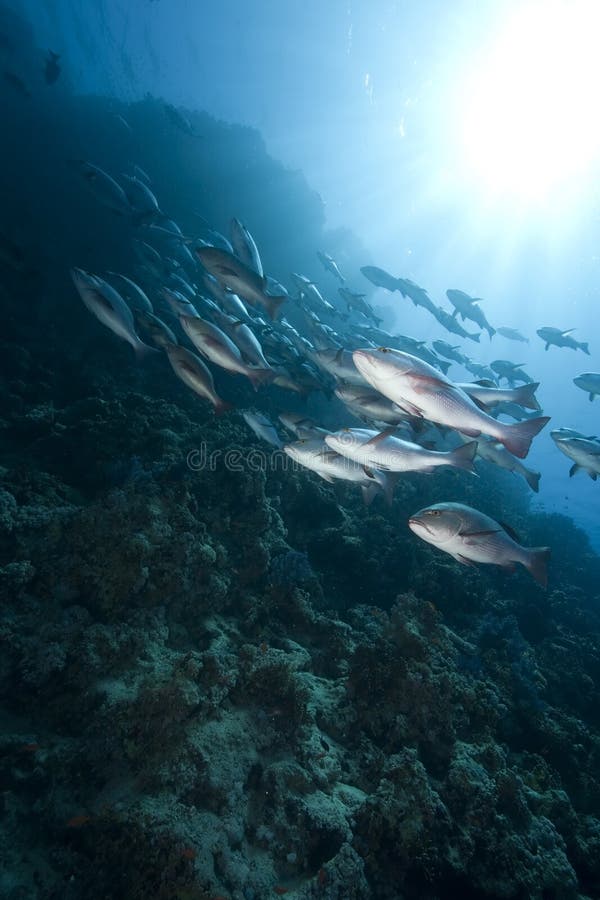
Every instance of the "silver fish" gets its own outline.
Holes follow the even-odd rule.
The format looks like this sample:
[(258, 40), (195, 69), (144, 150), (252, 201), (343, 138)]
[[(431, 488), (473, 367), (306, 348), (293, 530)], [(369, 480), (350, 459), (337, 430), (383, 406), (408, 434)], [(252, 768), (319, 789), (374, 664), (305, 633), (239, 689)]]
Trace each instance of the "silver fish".
[(429, 450), (415, 443), (399, 438), (392, 433), (394, 429), (380, 433), (366, 429), (344, 429), (324, 438), (326, 443), (332, 449), (358, 463), (385, 471), (396, 472), (420, 472), (428, 474), (440, 466), (449, 466), (475, 473), (473, 462), (477, 448), (477, 441), (472, 441), (448, 452)]
[(126, 276), (110, 271), (107, 274), (112, 277), (120, 280), (124, 286), (123, 292), (128, 303), (135, 308), (149, 313), (153, 313), (153, 307), (151, 302), (142, 288)]
[(600, 442), (593, 438), (586, 438), (582, 436), (569, 436), (552, 431), (551, 436), (559, 450), (574, 461), (569, 473), (571, 477), (581, 470), (587, 472), (594, 482), (600, 472)]
[(343, 283), (345, 282), (345, 278), (341, 273), (338, 266), (333, 257), (326, 253), (325, 252), (317, 251), (317, 255), (324, 268), (337, 278)]
[(124, 190), (111, 176), (99, 167), (84, 160), (76, 160), (75, 165), (90, 191), (102, 204), (120, 215), (130, 216), (133, 210)]
[(223, 400), (216, 392), (211, 372), (200, 358), (185, 348), (177, 345), (170, 345), (165, 347), (168, 358), (175, 373), (181, 380), (197, 394), (210, 402), (214, 407), (217, 414), (223, 413), (233, 408), (232, 405)]
[(381, 268), (374, 266), (363, 266), (360, 270), (364, 277), (377, 287), (381, 287), (391, 292), (393, 292), (400, 289), (399, 280)]
[(386, 497), (387, 502), (391, 502), (391, 498), (396, 481), (395, 477), (385, 473), (369, 470), (331, 450), (320, 437), (312, 439), (302, 439), (294, 443), (284, 445), (283, 450), (292, 459), (304, 467), (316, 472), (321, 478), (330, 483), (340, 480), (347, 481), (359, 484), (364, 490), (365, 501), (370, 502), (374, 484), (378, 485)]
[(168, 346), (179, 344), (178, 339), (171, 329), (159, 318), (150, 312), (144, 311), (137, 311), (135, 315), (136, 322), (149, 334), (152, 341), (157, 347), (164, 349)]
[(250, 381), (256, 391), (260, 386), (272, 381), (276, 374), (269, 368), (256, 368), (249, 365), (244, 361), (238, 348), (228, 336), (215, 325), (199, 317), (180, 315), (180, 322), (185, 332), (197, 349), (207, 358), (220, 367), (230, 372), (245, 375)]
[(358, 370), (371, 385), (411, 415), (420, 416), (442, 425), (457, 429), (471, 437), (477, 437), (482, 433), (490, 435), (502, 443), (516, 456), (523, 458), (527, 455), (532, 439), (549, 421), (549, 417), (541, 417), (513, 424), (502, 423), (483, 412), (461, 388), (457, 387), (443, 374), (416, 356), (383, 348), (379, 350), (358, 350), (353, 353), (353, 358)]
[(88, 273), (81, 269), (75, 268), (71, 270), (71, 277), (80, 296), (85, 305), (101, 323), (111, 330), (116, 335), (129, 343), (139, 361), (156, 352), (155, 349), (145, 344), (136, 333), (132, 312), (118, 292), (102, 279)]
[(504, 389), (493, 386), (489, 383), (454, 383), (485, 409), (491, 409), (503, 402), (515, 403), (525, 408), (540, 411), (541, 407), (535, 396), (535, 392), (539, 386), (539, 382), (531, 382), (512, 389)]
[(317, 366), (337, 379), (348, 384), (360, 385), (366, 387), (367, 383), (355, 364), (352, 352), (344, 349), (324, 349), (315, 351), (311, 354), (311, 358), (315, 362)]
[(455, 308), (453, 315), (455, 318), (458, 313), (463, 320), (469, 319), (487, 331), (491, 340), (496, 331), (488, 322), (484, 313), (478, 305), (482, 302), (482, 298), (475, 298), (460, 290), (456, 289), (449, 289), (445, 292), (449, 300)]
[(284, 295), (274, 296), (268, 293), (268, 281), (232, 254), (218, 248), (207, 246), (195, 247), (195, 253), (205, 269), (223, 285), (252, 305), (264, 308), (272, 319), (277, 318), (280, 307), (286, 299)]
[(124, 190), (131, 206), (138, 216), (146, 217), (150, 217), (161, 214), (158, 202), (154, 194), (145, 182), (135, 176), (130, 176), (125, 173), (121, 176), (125, 183)]
[(424, 508), (409, 518), (409, 528), (422, 539), (449, 554), (464, 565), (474, 565), (478, 563), (494, 564), (513, 572), (517, 563), (523, 565), (543, 588), (547, 587), (547, 564), (550, 553), (550, 547), (527, 548), (521, 545), (514, 534), (509, 532), (506, 527), (480, 511), (459, 503), (447, 502)]
[(575, 385), (589, 394), (589, 400), (593, 401), (596, 395), (600, 395), (600, 373), (585, 373), (575, 377), (573, 380)]
[(586, 354), (590, 356), (588, 342), (579, 342), (572, 337), (572, 332), (576, 329), (570, 329), (563, 331), (557, 328), (551, 327), (543, 327), (536, 331), (537, 335), (545, 342), (545, 350), (547, 351), (551, 345), (573, 349), (575, 350), (580, 349)]
[(279, 449), (283, 448), (283, 442), (279, 436), (275, 427), (268, 417), (262, 413), (249, 410), (241, 412), (246, 423), (257, 437), (263, 440)]
[(259, 252), (256, 244), (252, 236), (246, 227), (238, 219), (234, 218), (231, 221), (230, 231), (231, 235), (231, 243), (236, 254), (242, 262), (252, 269), (261, 277), (264, 275), (263, 268)]
[(160, 290), (161, 295), (167, 303), (173, 314), (179, 317), (183, 315), (197, 317), (199, 314), (195, 306), (182, 294), (177, 291), (163, 286)]
[(498, 327), (496, 330), (498, 334), (510, 340), (520, 342), (529, 343), (529, 339), (525, 337), (517, 330), (513, 328), (507, 327)]
[(540, 473), (528, 468), (501, 444), (489, 438), (484, 439), (480, 438), (477, 441), (477, 455), (482, 459), (490, 462), (501, 468), (514, 473), (522, 475), (529, 486), (534, 492), (538, 493), (539, 489)]

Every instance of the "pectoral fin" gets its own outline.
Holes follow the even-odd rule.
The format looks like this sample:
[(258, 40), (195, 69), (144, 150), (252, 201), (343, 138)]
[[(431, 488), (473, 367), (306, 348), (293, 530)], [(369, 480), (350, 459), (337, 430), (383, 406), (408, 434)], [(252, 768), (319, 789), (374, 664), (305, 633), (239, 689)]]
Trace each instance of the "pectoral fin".
[(460, 563), (466, 566), (476, 568), (477, 566), (475, 562), (462, 555), (457, 553), (458, 554), (453, 554), (454, 559)]
[(360, 446), (363, 447), (375, 446), (383, 440), (388, 437), (392, 435), (397, 431), (396, 426), (391, 426), (380, 433), (376, 435)]
[(450, 386), (447, 381), (442, 380), (434, 376), (413, 374), (411, 377), (414, 389), (418, 393), (424, 393), (433, 389), (442, 390), (447, 390)]

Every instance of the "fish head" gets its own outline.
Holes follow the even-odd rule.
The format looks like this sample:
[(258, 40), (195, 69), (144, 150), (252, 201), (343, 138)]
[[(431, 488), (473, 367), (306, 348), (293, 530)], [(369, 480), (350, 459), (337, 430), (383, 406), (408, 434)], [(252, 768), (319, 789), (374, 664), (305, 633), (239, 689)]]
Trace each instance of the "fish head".
[(356, 349), (352, 354), (353, 361), (360, 374), (371, 384), (384, 383), (403, 375), (409, 374), (413, 368), (411, 363), (412, 357), (408, 354), (388, 348), (381, 347), (377, 349)]
[(461, 529), (463, 518), (456, 504), (448, 503), (440, 503), (422, 509), (410, 517), (408, 521), (409, 528), (422, 539), (431, 544), (440, 545), (444, 544), (456, 537)]

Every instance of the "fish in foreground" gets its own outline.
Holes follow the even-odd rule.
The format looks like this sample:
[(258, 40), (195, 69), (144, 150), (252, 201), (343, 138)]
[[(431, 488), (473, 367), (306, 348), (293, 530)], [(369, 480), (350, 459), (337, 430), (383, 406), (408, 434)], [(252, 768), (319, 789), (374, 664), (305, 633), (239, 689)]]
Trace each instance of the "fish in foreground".
[(549, 421), (549, 417), (540, 417), (513, 424), (500, 422), (483, 412), (469, 396), (439, 371), (417, 357), (387, 348), (375, 350), (356, 350), (353, 354), (353, 360), (360, 374), (377, 390), (411, 415), (453, 428), (471, 437), (487, 434), (504, 444), (511, 453), (523, 459), (528, 453), (532, 439)]
[(221, 414), (233, 408), (233, 406), (222, 399), (216, 392), (211, 372), (199, 357), (185, 348), (177, 345), (167, 345), (165, 349), (174, 372), (181, 380), (197, 394), (211, 403), (217, 414)]
[(77, 290), (84, 304), (96, 318), (116, 335), (129, 343), (139, 361), (158, 351), (143, 342), (136, 333), (133, 315), (130, 309), (118, 292), (102, 279), (88, 273), (81, 269), (75, 268), (71, 270), (71, 276)]
[(594, 400), (596, 395), (600, 395), (600, 373), (584, 373), (577, 376), (573, 379), (575, 385), (587, 393), (588, 393), (590, 402)]
[(543, 327), (536, 331), (537, 335), (545, 342), (545, 350), (547, 351), (551, 345), (569, 348), (576, 350), (581, 349), (585, 354), (589, 355), (589, 347), (587, 342), (579, 342), (572, 337), (572, 332), (576, 329), (570, 329), (563, 331), (557, 328), (551, 327)]
[(587, 472), (591, 479), (595, 481), (600, 473), (600, 442), (593, 438), (588, 438), (581, 436), (570, 436), (564, 434), (565, 429), (559, 429), (551, 432), (551, 436), (558, 448), (574, 462), (569, 472), (570, 478), (581, 470)]
[(534, 492), (538, 493), (539, 489), (540, 473), (527, 468), (522, 462), (513, 455), (501, 444), (489, 438), (480, 438), (477, 442), (477, 456), (496, 465), (497, 466), (513, 473), (522, 475), (529, 486)]
[(447, 502), (433, 505), (422, 509), (409, 518), (409, 528), (422, 539), (449, 554), (460, 563), (472, 566), (481, 563), (498, 565), (509, 571), (513, 571), (518, 563), (524, 566), (538, 583), (545, 588), (547, 584), (547, 564), (551, 552), (549, 547), (538, 547), (530, 548), (522, 546), (512, 530), (476, 509), (459, 503)]
[(272, 295), (268, 293), (268, 282), (266, 277), (259, 274), (235, 256), (225, 250), (210, 246), (201, 246), (195, 248), (196, 255), (209, 274), (216, 278), (218, 282), (252, 305), (264, 308), (272, 319), (277, 318), (280, 307), (286, 300), (286, 295)]
[(279, 436), (275, 427), (268, 417), (262, 413), (248, 410), (241, 413), (246, 423), (256, 436), (279, 449), (283, 448), (283, 442)]
[(428, 474), (433, 472), (438, 466), (451, 466), (475, 473), (473, 462), (477, 448), (477, 441), (472, 441), (448, 452), (429, 450), (415, 443), (395, 437), (393, 428), (380, 433), (367, 429), (344, 429), (325, 437), (325, 442), (332, 450), (362, 465), (392, 472), (405, 472), (416, 471)]

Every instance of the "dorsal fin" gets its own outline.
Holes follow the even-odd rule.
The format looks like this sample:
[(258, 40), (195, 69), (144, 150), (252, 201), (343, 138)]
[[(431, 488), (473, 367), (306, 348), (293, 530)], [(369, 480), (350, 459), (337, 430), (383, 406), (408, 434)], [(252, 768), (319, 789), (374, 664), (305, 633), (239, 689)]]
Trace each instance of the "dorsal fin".
[(561, 336), (566, 336), (570, 334), (576, 330), (576, 328), (571, 328), (561, 332)]

